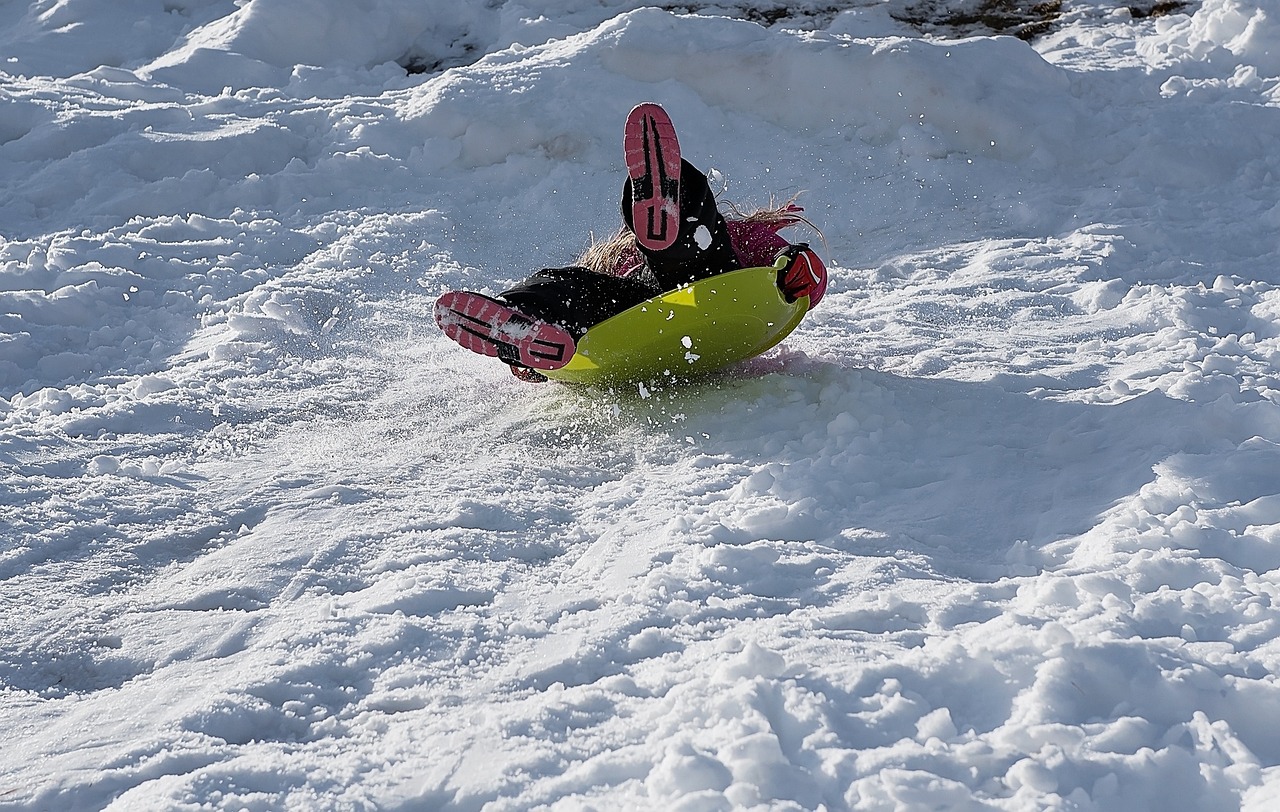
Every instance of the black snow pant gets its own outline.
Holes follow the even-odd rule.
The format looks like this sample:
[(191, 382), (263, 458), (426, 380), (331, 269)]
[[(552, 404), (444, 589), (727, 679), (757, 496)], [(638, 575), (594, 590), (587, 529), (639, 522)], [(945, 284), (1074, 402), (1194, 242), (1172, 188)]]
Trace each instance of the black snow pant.
[[(611, 276), (580, 266), (544, 269), (500, 294), (500, 298), (525, 314), (563, 326), (579, 339), (589, 327), (659, 294), (691, 282), (741, 267), (731, 243), (727, 226), (718, 209), (706, 176), (687, 161), (682, 161), (680, 201), (680, 227), (677, 238), (670, 247), (656, 251), (641, 248), (651, 280)], [(628, 177), (623, 189), (621, 209), (625, 226), (631, 229), (631, 181)]]

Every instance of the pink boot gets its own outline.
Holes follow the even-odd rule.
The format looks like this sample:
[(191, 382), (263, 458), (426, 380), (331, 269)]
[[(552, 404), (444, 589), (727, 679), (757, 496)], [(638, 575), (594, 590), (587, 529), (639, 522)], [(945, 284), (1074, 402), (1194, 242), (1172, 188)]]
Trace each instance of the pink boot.
[(525, 315), (504, 303), (481, 294), (465, 291), (450, 291), (441, 296), (435, 304), (435, 320), (445, 335), (465, 348), (477, 353), (498, 358), (511, 365), (534, 369), (552, 370), (566, 366), (577, 348), (573, 337), (562, 327)]
[(624, 131), (624, 152), (631, 183), (631, 201), (632, 227), (641, 246), (649, 250), (661, 250), (669, 247), (676, 241), (679, 231), (681, 158), (679, 145), (674, 127), (667, 113), (656, 103), (643, 103), (632, 109), (627, 118)]

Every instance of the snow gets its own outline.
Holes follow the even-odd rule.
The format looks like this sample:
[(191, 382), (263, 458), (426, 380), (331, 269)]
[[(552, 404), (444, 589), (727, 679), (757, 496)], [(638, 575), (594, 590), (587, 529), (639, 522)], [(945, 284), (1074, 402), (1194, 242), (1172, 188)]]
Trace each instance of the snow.
[[(1151, 17), (1109, 0), (1065, 3), (1057, 23), (1030, 43), (978, 29), (912, 28), (902, 0), (786, 3), (742, 0), (665, 10), (626, 0), (454, 2), (411, 0), (46, 0), (0, 3), (0, 726), (0, 809), (378, 809), (1273, 810), (1280, 797), (1280, 218), (1280, 12), (1264, 0), (1203, 0)], [(833, 278), (823, 303), (779, 349), (706, 381), (605, 391), (526, 383), (444, 339), (430, 321), (433, 298), (450, 287), (492, 292), (616, 229), (623, 116), (646, 99), (670, 110), (687, 154), (742, 208), (801, 194)]]

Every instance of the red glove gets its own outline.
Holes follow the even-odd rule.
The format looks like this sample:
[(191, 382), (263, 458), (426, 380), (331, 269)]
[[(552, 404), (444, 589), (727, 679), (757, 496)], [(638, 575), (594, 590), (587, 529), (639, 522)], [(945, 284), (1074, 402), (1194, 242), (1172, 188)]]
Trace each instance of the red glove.
[(778, 276), (778, 284), (789, 302), (804, 296), (809, 296), (809, 309), (815, 307), (823, 296), (827, 287), (828, 275), (825, 266), (819, 256), (805, 242), (788, 246), (780, 251), (775, 262), (775, 267), (779, 267)]
[(545, 382), (549, 379), (540, 373), (533, 369), (512, 364), (510, 366), (511, 373), (518, 379), (524, 382), (533, 383), (541, 383)]

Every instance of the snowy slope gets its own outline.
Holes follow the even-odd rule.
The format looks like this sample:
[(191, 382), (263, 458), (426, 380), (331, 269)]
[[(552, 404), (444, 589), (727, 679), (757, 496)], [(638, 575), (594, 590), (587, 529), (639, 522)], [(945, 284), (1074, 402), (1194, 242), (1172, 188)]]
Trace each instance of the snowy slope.
[[(660, 9), (625, 0), (126, 0), (0, 0), (0, 793), (0, 810), (342, 809), (1273, 810), (1280, 798), (1280, 41), (1280, 14), (1268, 0), (1200, 0), (1158, 16), (1108, 0), (1073, 2), (1031, 43), (954, 22), (977, 2), (728, 2)], [(834, 281), (825, 301), (780, 349), (701, 384), (607, 392), (524, 383), (442, 338), (429, 319), (434, 296), (455, 286), (495, 291), (617, 227), (621, 120), (644, 99), (668, 107), (687, 155), (744, 208), (797, 193), (824, 235)]]

